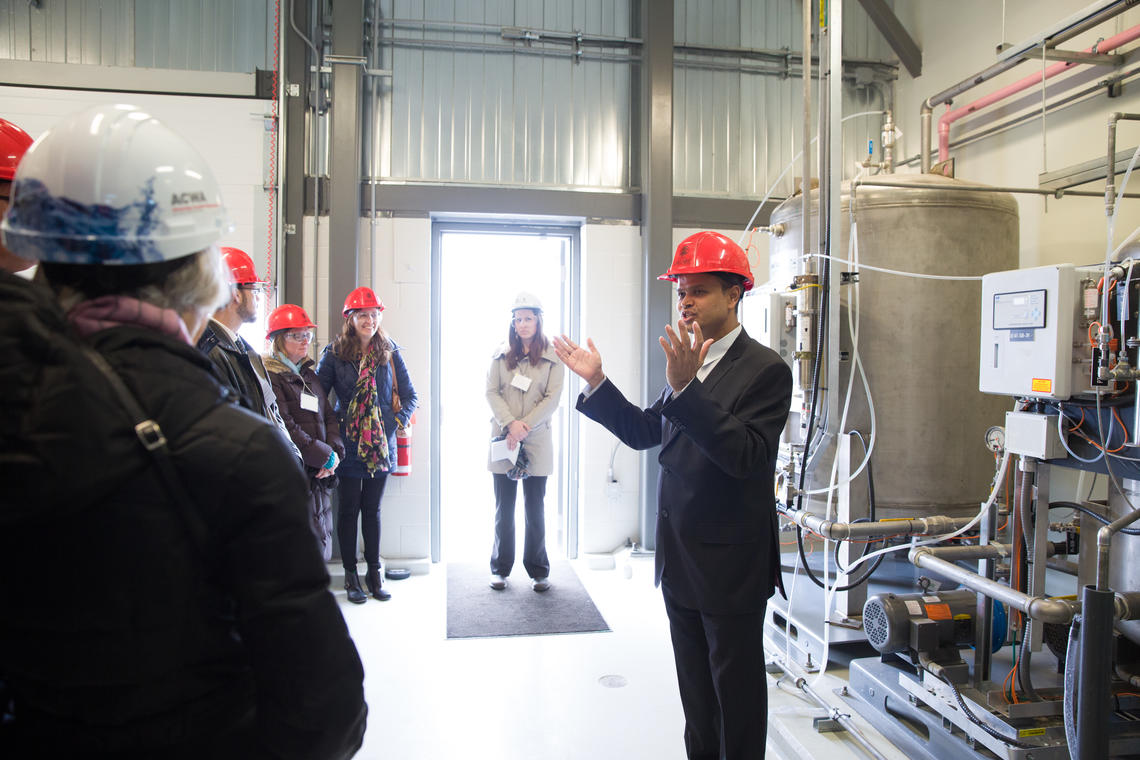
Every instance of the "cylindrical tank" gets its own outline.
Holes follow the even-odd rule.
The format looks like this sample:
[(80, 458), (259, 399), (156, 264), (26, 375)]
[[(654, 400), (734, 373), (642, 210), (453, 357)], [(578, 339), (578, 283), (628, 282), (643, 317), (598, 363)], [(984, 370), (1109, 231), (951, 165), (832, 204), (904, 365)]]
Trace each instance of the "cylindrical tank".
[[(831, 313), (840, 316), (840, 346), (831, 346), (824, 359), (839, 361), (838, 413), (826, 425), (836, 434), (852, 365), (847, 313), (853, 287), (860, 289), (858, 350), (870, 387), (878, 427), (872, 459), (877, 518), (975, 512), (988, 495), (994, 471), (994, 455), (984, 447), (984, 435), (989, 425), (1002, 424), (1011, 400), (979, 392), (980, 282), (921, 279), (861, 269), (857, 285), (841, 285), (841, 305)], [(857, 186), (855, 207), (859, 260), (862, 264), (906, 272), (970, 277), (1019, 267), (1018, 206), (1008, 193), (967, 191), (958, 180), (932, 175), (893, 175), (885, 180), (902, 187)], [(794, 276), (801, 273), (802, 204), (795, 196), (773, 211), (770, 224), (785, 228), (770, 244), (770, 286), (778, 292), (791, 290)], [(798, 385), (784, 441), (802, 444), (810, 395), (799, 386), (800, 373), (792, 372)], [(827, 436), (809, 471), (808, 489), (826, 487), (831, 475), (836, 435)], [(857, 430), (870, 437), (870, 415), (860, 379), (856, 376), (845, 430)], [(846, 260), (849, 250), (851, 184), (845, 181), (841, 189), (842, 215), (831, 223), (839, 238), (832, 255)], [(818, 251), (818, 196), (812, 193), (811, 252)], [(819, 496), (806, 503), (817, 513), (823, 506)], [(863, 453), (857, 444), (850, 449), (856, 465)], [(820, 373), (821, 384), (827, 385), (826, 361)], [(837, 263), (836, 273), (854, 268)]]

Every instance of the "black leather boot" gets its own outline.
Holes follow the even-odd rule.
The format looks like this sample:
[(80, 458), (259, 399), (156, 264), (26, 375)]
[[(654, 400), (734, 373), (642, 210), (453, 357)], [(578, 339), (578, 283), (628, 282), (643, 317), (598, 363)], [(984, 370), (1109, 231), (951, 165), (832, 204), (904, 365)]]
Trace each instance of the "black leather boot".
[(369, 568), (366, 573), (365, 580), (368, 589), (372, 596), (378, 600), (382, 601), (386, 601), (391, 598), (391, 594), (382, 588), (380, 572), (378, 568)]
[(345, 569), (345, 586), (348, 601), (355, 604), (361, 604), (367, 601), (367, 596), (362, 589), (357, 571), (355, 569), (351, 570)]

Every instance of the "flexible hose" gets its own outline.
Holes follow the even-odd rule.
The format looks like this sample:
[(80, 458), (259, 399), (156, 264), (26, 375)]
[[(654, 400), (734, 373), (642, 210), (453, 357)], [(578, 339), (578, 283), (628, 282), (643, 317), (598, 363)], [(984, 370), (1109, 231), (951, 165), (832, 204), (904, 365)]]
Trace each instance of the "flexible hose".
[(978, 718), (965, 704), (956, 685), (946, 677), (940, 676), (945, 683), (949, 686), (963, 714), (972, 722), (994, 738), (1008, 745), (1022, 749), (1034, 749), (1038, 746), (1007, 737), (1003, 735)]
[[(1020, 515), (1022, 540), (1025, 548), (1027, 558), (1034, 557), (1035, 541), (1035, 534), (1033, 526), (1035, 519), (1031, 509), (1033, 477), (1031, 472), (1022, 470), (1018, 498), (1018, 510)], [(1030, 670), (1031, 648), (1028, 644), (1030, 622), (1027, 616), (1023, 616), (1021, 643), (1017, 669), (1017, 680), (1024, 693), (1033, 701), (1041, 701), (1032, 684)]]
[[(803, 546), (802, 529), (798, 529), (797, 534), (797, 549), (799, 553), (800, 561), (808, 577), (820, 588), (827, 589), (826, 584), (817, 577), (807, 561)], [(864, 573), (857, 579), (845, 585), (836, 587), (834, 591), (848, 591), (867, 581), (880, 565), (885, 555), (880, 554)], [(873, 470), (868, 460), (867, 473), (870, 518), (859, 518), (852, 522), (861, 522), (875, 519), (876, 511)], [(841, 567), (838, 558), (839, 541), (835, 546), (835, 558), (837, 569), (847, 574), (868, 555), (872, 541), (867, 543), (860, 558), (854, 563), (850, 569)], [(852, 431), (848, 434), (858, 437), (866, 452), (867, 444), (859, 431)]]
[(1076, 700), (1077, 684), (1079, 665), (1079, 641), (1080, 617), (1075, 617), (1071, 624), (1066, 653), (1064, 679), (1064, 689), (1063, 710), (1065, 734), (1070, 760), (1079, 760), (1079, 743), (1076, 728), (1076, 714), (1078, 707)]
[(1029, 644), (1029, 619), (1025, 616), (1022, 631), (1017, 669), (1017, 677), (1024, 693), (1033, 701), (1043, 701), (1032, 685), (1030, 672), (1031, 662), (1031, 648)]
[[(1112, 523), (1109, 519), (1101, 515), (1079, 503), (1066, 501), (1057, 501), (1049, 503), (1049, 509), (1060, 508), (1067, 508), (1075, 510), (1088, 516), (1105, 525)], [(1133, 536), (1140, 535), (1140, 529), (1134, 528), (1125, 528), (1120, 531), (1120, 533)]]

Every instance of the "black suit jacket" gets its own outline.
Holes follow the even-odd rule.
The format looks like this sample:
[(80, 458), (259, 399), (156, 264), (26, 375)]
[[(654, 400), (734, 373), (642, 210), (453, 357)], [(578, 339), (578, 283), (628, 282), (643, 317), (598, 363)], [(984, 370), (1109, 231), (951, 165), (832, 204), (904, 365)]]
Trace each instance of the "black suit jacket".
[(743, 330), (703, 382), (695, 380), (675, 398), (668, 385), (653, 405), (644, 410), (629, 402), (608, 379), (588, 398), (579, 398), (577, 409), (600, 423), (633, 449), (648, 449), (660, 444), (656, 549), (656, 584), (664, 578), (677, 603), (710, 614), (733, 614), (759, 611), (781, 582), (773, 479), (779, 438), (788, 416), (792, 388), (791, 371), (778, 354), (754, 341)]

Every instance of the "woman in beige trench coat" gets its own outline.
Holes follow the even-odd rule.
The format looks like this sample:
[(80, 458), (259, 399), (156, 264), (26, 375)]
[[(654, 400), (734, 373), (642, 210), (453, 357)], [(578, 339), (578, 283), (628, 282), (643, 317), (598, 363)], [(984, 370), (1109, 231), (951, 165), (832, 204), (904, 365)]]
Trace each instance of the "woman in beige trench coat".
[(492, 589), (501, 590), (505, 588), (515, 560), (515, 524), (514, 517), (518, 479), (523, 483), (525, 522), (523, 565), (536, 592), (549, 589), (549, 561), (545, 546), (544, 500), (547, 477), (553, 473), (553, 444), (550, 421), (559, 403), (563, 385), (564, 369), (542, 331), (542, 305), (534, 295), (524, 292), (517, 296), (512, 307), (512, 319), (507, 342), (496, 351), (487, 376), (486, 395), (492, 414), (491, 439), (503, 438), (511, 451), (521, 446), (517, 465), (506, 459), (494, 459), (488, 453), (488, 468), (493, 476), (496, 505), (494, 543), (490, 563)]

